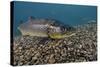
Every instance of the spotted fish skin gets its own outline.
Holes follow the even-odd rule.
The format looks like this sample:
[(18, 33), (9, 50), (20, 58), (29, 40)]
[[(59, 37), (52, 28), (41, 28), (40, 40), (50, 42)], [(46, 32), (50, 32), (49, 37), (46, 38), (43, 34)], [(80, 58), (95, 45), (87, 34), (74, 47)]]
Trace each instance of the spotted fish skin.
[[(51, 19), (36, 19), (36, 18), (35, 19), (31, 17), (29, 19), (27, 22), (20, 24), (20, 26), (18, 28), (22, 34), (22, 35), (29, 35), (29, 36), (38, 36), (38, 37), (51, 37), (52, 39), (53, 37), (55, 38), (54, 36), (56, 36), (54, 34), (57, 34), (58, 35), (58, 33), (61, 39), (61, 36), (64, 34), (65, 35), (65, 33), (67, 33), (68, 31), (71, 31), (72, 27), (69, 26), (63, 26), (64, 25), (58, 24), (58, 22), (54, 20), (51, 20)], [(52, 36), (53, 34), (54, 36)], [(57, 38), (57, 37), (56, 37)], [(59, 37), (58, 38), (59, 38)]]

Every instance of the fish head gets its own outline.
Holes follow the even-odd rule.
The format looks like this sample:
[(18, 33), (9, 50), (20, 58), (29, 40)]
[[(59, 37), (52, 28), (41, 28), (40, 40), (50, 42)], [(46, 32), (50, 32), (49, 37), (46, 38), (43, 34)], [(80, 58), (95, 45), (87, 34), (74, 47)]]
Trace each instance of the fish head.
[(50, 26), (49, 31), (48, 29), (48, 34), (50, 38), (56, 39), (60, 39), (72, 36), (73, 35), (75, 35), (75, 28), (67, 26)]

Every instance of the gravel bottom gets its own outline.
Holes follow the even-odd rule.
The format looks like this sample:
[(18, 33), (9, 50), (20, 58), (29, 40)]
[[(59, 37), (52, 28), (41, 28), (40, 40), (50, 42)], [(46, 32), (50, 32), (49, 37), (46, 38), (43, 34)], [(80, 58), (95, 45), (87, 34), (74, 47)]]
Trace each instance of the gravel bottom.
[(11, 63), (16, 66), (17, 65), (30, 65), (47, 64), (64, 63), (77, 62), (81, 62), (96, 61), (97, 59), (97, 24), (95, 23), (89, 23), (87, 24), (76, 26), (76, 35), (66, 38), (62, 39), (55, 39), (45, 38), (37, 37), (25, 36), (21, 36), (17, 38), (14, 41), (12, 53), (13, 52), (12, 58), (13, 60)]

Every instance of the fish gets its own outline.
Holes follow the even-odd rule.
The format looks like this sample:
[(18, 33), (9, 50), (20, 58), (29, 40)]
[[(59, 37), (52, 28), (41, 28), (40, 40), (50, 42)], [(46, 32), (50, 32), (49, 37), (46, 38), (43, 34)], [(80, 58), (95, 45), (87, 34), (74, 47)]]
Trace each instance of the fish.
[(18, 26), (18, 30), (20, 31), (23, 36), (26, 35), (32, 36), (43, 37), (48, 37), (54, 39), (59, 39), (69, 37), (74, 35), (75, 33), (72, 31), (76, 31), (74, 30), (76, 29), (71, 26), (60, 23), (58, 20), (52, 19), (37, 18), (35, 18), (31, 16), (30, 16), (28, 20), (27, 21), (23, 23)]

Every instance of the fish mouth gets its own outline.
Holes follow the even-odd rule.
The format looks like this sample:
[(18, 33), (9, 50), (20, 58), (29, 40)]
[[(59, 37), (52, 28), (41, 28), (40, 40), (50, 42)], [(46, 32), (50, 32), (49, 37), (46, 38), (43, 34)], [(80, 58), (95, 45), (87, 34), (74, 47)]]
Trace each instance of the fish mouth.
[(70, 37), (75, 35), (77, 33), (73, 32), (67, 32), (63, 34), (57, 33), (55, 33), (49, 34), (49, 37), (53, 39), (61, 39)]

